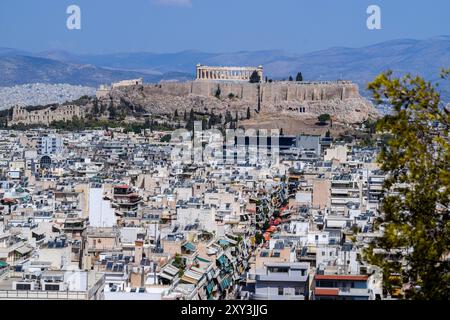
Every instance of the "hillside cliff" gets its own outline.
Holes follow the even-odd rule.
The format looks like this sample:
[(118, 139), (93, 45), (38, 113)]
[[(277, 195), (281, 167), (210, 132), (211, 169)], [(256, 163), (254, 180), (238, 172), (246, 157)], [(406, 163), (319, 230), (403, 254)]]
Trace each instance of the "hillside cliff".
[(370, 103), (360, 95), (358, 85), (347, 81), (325, 82), (276, 82), (256, 84), (247, 83), (204, 81), (189, 81), (191, 82), (151, 84), (125, 87), (97, 93), (102, 102), (110, 101), (115, 105), (124, 100), (136, 105), (142, 106), (147, 112), (155, 114), (171, 114), (177, 109), (178, 113), (192, 109), (198, 112), (206, 112), (223, 113), (227, 111), (236, 112), (241, 116), (246, 114), (248, 109), (253, 113), (280, 114), (287, 115), (297, 118), (310, 118), (327, 112), (339, 121), (349, 123), (360, 122), (377, 116), (377, 112)]

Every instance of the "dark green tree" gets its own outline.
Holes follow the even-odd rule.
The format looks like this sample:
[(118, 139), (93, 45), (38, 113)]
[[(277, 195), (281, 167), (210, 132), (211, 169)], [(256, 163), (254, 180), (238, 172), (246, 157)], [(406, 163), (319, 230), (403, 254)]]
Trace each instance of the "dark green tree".
[(293, 77), (290, 75), (288, 79), (288, 81), (293, 81)]
[(219, 99), (220, 99), (221, 95), (221, 90), (220, 86), (218, 86), (216, 91), (215, 93), (215, 97)]
[(296, 81), (299, 82), (303, 81), (303, 77), (301, 72), (298, 72), (296, 77)]
[(322, 114), (318, 116), (318, 121), (322, 123), (323, 123), (327, 122), (331, 120), (331, 116), (328, 114)]
[(229, 123), (233, 121), (232, 115), (231, 114), (229, 110), (227, 110), (225, 116), (225, 123)]
[(259, 83), (261, 82), (261, 78), (258, 73), (257, 71), (253, 71), (253, 72), (250, 77), (250, 83)]
[[(376, 239), (366, 251), (365, 256), (368, 261), (382, 268), (385, 288), (390, 293), (406, 284), (405, 298), (419, 299), (448, 300), (450, 295), (450, 274), (448, 257), (450, 240), (450, 168), (449, 113), (445, 111), (438, 91), (434, 85), (420, 77), (405, 76), (401, 78), (393, 78), (391, 71), (378, 76), (368, 87), (377, 103), (389, 104), (392, 108), (392, 114), (384, 117), (377, 123), (377, 131), (390, 136), (380, 153), (378, 159), (382, 170), (389, 174), (384, 186), (385, 195), (381, 207), (382, 217), (377, 223), (378, 227), (383, 229), (383, 236)], [(442, 76), (447, 78), (449, 70), (445, 70)]]
[(170, 134), (166, 134), (168, 135), (163, 135), (165, 136), (161, 137), (160, 142), (162, 142), (167, 143), (171, 141), (171, 136)]

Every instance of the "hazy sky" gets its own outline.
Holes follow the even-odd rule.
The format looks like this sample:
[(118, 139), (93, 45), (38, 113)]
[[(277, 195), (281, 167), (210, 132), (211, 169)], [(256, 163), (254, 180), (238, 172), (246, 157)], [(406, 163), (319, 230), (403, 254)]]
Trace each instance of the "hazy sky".
[[(339, 46), (357, 47), (398, 38), (424, 39), (435, 36), (450, 34), (450, 0), (256, 0), (69, 0), (0, 0), (0, 47), (9, 47), (35, 51), (62, 49), (80, 53), (98, 53), (138, 51), (173, 52), (191, 49), (212, 52), (228, 52), (246, 50), (279, 49), (299, 53)], [(367, 7), (373, 4), (381, 7), (382, 30), (367, 30)], [(81, 30), (67, 30), (67, 7), (74, 4), (81, 8)]]

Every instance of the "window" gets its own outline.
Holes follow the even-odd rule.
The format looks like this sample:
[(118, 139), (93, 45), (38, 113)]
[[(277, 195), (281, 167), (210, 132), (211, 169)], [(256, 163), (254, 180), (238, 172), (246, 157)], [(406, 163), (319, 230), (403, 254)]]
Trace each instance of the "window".
[(324, 252), (326, 251), (322, 251), (322, 256), (325, 256), (326, 253)]
[(53, 284), (46, 284), (45, 286), (45, 290), (48, 291), (58, 291), (60, 290), (60, 286), (56, 284), (57, 285)]
[(289, 272), (289, 268), (283, 267), (271, 267), (273, 268), (269, 268), (269, 271), (273, 273), (287, 273)]
[(315, 235), (315, 239), (316, 241), (319, 240), (319, 236), (317, 235)]
[(282, 296), (284, 292), (283, 287), (278, 287), (278, 295), (281, 295)]
[(20, 283), (16, 284), (16, 290), (31, 290), (31, 284), (27, 284)]
[(300, 287), (296, 287), (295, 290), (295, 295), (300, 296), (298, 295), (303, 295), (302, 289)]
[(276, 251), (272, 253), (272, 257), (277, 257), (275, 258), (280, 257), (280, 252)]

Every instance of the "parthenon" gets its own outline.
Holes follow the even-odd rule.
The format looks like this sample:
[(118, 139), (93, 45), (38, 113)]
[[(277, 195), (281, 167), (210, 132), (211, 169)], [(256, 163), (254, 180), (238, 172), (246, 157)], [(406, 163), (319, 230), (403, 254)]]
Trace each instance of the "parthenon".
[(257, 72), (260, 80), (263, 79), (263, 66), (253, 67), (225, 67), (205, 66), (198, 64), (197, 67), (197, 73), (196, 80), (206, 80), (245, 81), (250, 81), (251, 77), (254, 72)]

